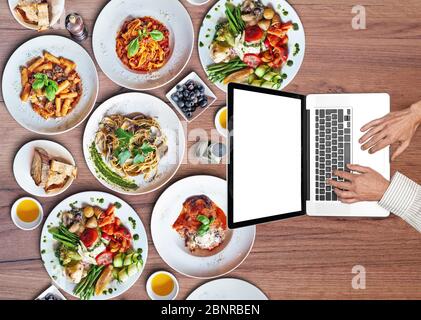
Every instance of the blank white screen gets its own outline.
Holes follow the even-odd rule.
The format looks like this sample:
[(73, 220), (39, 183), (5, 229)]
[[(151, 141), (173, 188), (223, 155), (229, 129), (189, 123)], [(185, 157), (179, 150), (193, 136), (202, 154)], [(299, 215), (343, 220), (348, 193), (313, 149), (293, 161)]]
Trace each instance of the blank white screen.
[(301, 100), (269, 94), (234, 89), (233, 109), (234, 119), (234, 169), (233, 194), (234, 208), (233, 219), (234, 223), (294, 212), (302, 211), (301, 198)]

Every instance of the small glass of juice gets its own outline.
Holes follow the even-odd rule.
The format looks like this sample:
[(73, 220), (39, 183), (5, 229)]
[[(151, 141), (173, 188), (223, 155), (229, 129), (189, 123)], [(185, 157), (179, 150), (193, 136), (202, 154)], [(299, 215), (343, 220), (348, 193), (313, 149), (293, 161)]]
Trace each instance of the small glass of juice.
[(12, 220), (17, 227), (23, 230), (32, 230), (36, 228), (41, 224), (43, 215), (43, 210), (41, 204), (36, 200), (32, 198), (28, 197), (24, 197), (17, 200), (13, 205), (11, 211), (11, 216)]
[(146, 286), (147, 292), (149, 296), (152, 300), (174, 300), (178, 294), (179, 289), (179, 285), (177, 280), (174, 275), (168, 272), (164, 271), (159, 271), (152, 274), (148, 279)]

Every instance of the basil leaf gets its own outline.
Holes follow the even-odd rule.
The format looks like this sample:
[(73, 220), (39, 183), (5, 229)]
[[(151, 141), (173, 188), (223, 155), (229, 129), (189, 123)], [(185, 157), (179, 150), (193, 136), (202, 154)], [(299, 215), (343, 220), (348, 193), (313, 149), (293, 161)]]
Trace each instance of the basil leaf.
[(158, 30), (154, 30), (149, 33), (149, 34), (153, 40), (158, 41), (162, 41), (164, 38), (164, 36), (162, 32)]
[(45, 81), (49, 78), (45, 75), (46, 74), (41, 73), (36, 73), (34, 76), (35, 79), (37, 79)]
[(134, 158), (133, 161), (134, 164), (144, 163), (145, 162), (145, 158), (143, 154), (138, 153)]
[(131, 156), (131, 152), (127, 149), (119, 153), (118, 157), (119, 163), (120, 165), (124, 165), (124, 164)]
[(44, 86), (44, 80), (40, 79), (35, 80), (32, 84), (32, 88), (35, 90), (42, 89)]
[(131, 41), (128, 46), (128, 57), (130, 58), (136, 55), (139, 50), (139, 38), (137, 37)]
[(50, 86), (56, 91), (58, 90), (58, 86), (57, 82), (53, 80), (47, 79), (46, 84), (46, 86)]
[(208, 232), (209, 230), (209, 225), (202, 225), (198, 230), (198, 232), (197, 232), (199, 236), (201, 236)]
[(130, 139), (133, 137), (133, 133), (126, 131), (121, 128), (118, 128), (115, 132), (116, 135), (119, 140), (120, 144), (124, 146), (129, 144), (130, 143)]
[(56, 94), (57, 90), (55, 90), (53, 86), (50, 85), (45, 88), (45, 95), (49, 101), (51, 101), (55, 99)]
[(209, 225), (210, 225), (215, 221), (215, 217), (211, 217), (209, 221)]
[(145, 142), (144, 142), (140, 149), (141, 149), (142, 153), (146, 155), (155, 150), (149, 143)]
[(209, 218), (203, 215), (198, 215), (196, 218), (198, 221), (202, 223), (202, 225), (209, 225), (210, 221), (211, 220), (207, 219)]

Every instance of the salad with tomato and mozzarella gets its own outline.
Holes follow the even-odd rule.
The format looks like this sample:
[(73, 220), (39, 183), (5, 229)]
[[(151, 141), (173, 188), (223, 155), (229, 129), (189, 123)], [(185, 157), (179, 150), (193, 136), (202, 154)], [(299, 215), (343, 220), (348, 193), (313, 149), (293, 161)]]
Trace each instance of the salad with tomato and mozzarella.
[(225, 6), (225, 12), (226, 20), (216, 25), (214, 37), (210, 47), (210, 57), (214, 63), (207, 67), (207, 72), (211, 81), (226, 84), (230, 82), (246, 83), (256, 86), (279, 89), (285, 77), (281, 72), (282, 67), (288, 63), (289, 54), (288, 43), (288, 31), (297, 29), (298, 25), (290, 21), (282, 21), (280, 14), (270, 5), (264, 6), (261, 0), (245, 0), (236, 5), (228, 1)]
[(141, 249), (134, 251), (132, 243), (134, 238), (140, 235), (132, 235), (128, 228), (122, 224), (116, 213), (119, 203), (109, 205), (106, 211), (97, 206), (87, 205), (81, 208), (71, 205), (71, 210), (60, 213), (61, 217), (59, 226), (50, 228), (49, 231), (56, 241), (55, 254), (68, 281), (76, 284), (73, 293), (82, 299), (86, 299), (106, 293), (106, 289), (112, 281), (125, 282), (130, 277), (140, 271), (143, 265)]

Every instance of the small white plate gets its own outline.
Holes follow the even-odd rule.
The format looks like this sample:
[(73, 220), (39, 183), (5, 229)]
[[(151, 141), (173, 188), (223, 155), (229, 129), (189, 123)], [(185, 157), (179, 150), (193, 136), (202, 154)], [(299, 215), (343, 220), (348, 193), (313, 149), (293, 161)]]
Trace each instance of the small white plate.
[(255, 300), (268, 300), (267, 296), (257, 287), (243, 280), (231, 278), (224, 278), (211, 281), (204, 284), (196, 289), (188, 296), (186, 300)]
[(27, 143), (21, 147), (14, 158), (13, 167), (13, 171), (16, 181), (21, 188), (32, 195), (40, 197), (50, 197), (58, 195), (62, 193), (68, 189), (74, 180), (74, 178), (70, 177), (65, 186), (61, 189), (55, 192), (49, 193), (45, 192), (44, 188), (37, 186), (30, 174), (32, 161), (36, 147), (44, 149), (49, 154), (50, 158), (60, 160), (71, 165), (76, 166), (75, 160), (69, 151), (64, 147), (58, 143), (47, 140), (35, 140)]
[[(113, 0), (108, 2), (99, 15), (95, 23), (92, 38), (92, 44), (95, 57), (100, 67), (107, 76), (114, 82), (121, 86), (134, 90), (151, 90), (162, 86), (168, 83), (180, 74), (189, 61), (193, 51), (195, 34), (191, 18), (189, 14), (180, 1), (168, 0)], [(116, 53), (116, 37), (119, 30), (126, 20), (145, 16), (149, 16), (159, 21), (165, 25), (170, 32), (170, 42), (171, 54), (168, 61), (161, 69), (148, 73), (140, 73), (129, 70), (120, 60)]]
[(231, 236), (223, 245), (224, 247), (213, 255), (209, 256), (196, 256), (191, 254), (189, 250), (185, 247), (185, 242), (180, 236), (172, 227), (173, 224), (179, 215), (183, 204), (186, 198), (195, 195), (206, 195), (213, 201), (226, 213), (227, 211), (227, 181), (216, 177), (200, 175), (201, 176), (192, 176), (178, 181), (165, 190), (157, 201), (153, 210), (151, 221), (151, 234), (156, 250), (163, 260), (172, 268), (178, 272), (190, 277), (204, 279), (217, 277), (229, 273), (239, 266), (248, 256), (252, 248), (255, 239), (256, 227), (252, 226), (231, 230)]
[[(92, 114), (85, 128), (83, 139), (83, 149), (85, 160), (90, 170), (100, 183), (112, 190), (123, 194), (134, 195), (139, 195), (154, 191), (161, 187), (171, 179), (177, 171), (183, 159), (186, 146), (184, 130), (182, 124), (174, 111), (166, 104), (161, 100), (151, 95), (135, 92), (131, 92), (112, 97), (99, 106)], [(99, 124), (105, 115), (118, 114), (126, 115), (139, 112), (156, 119), (159, 123), (168, 140), (168, 151), (166, 155), (160, 159), (158, 166), (158, 174), (152, 182), (148, 182), (144, 181), (143, 174), (135, 177), (130, 177), (139, 187), (134, 190), (126, 190), (103, 179), (103, 176), (97, 171), (94, 163), (91, 158), (89, 149), (95, 137)]]
[[(292, 66), (285, 65), (280, 72), (284, 73), (288, 76), (282, 83), (282, 85), (279, 90), (281, 90), (287, 86), (294, 78), (298, 73), (304, 59), (305, 47), (305, 36), (303, 24), (294, 8), (285, 0), (262, 0), (263, 5), (271, 5), (281, 17), (282, 21), (286, 22), (291, 21), (298, 24), (298, 30), (290, 30), (288, 33), (289, 40), (288, 45), (290, 54), (288, 60), (294, 61)], [(205, 71), (208, 66), (214, 63), (210, 55), (210, 46), (214, 37), (215, 31), (215, 26), (222, 21), (226, 21), (225, 8), (226, 3), (230, 2), (237, 5), (243, 2), (243, 0), (220, 0), (215, 2), (215, 3), (205, 16), (199, 32), (198, 41), (198, 48), (201, 64)], [(225, 92), (227, 91), (227, 85), (218, 82), (214, 84), (220, 89)], [(299, 44), (300, 49), (299, 53), (294, 56), (293, 54), (295, 44)], [(286, 15), (283, 14), (283, 10), (285, 10)]]
[[(12, 205), (11, 212), (11, 216), (12, 220), (16, 226), (22, 230), (28, 231), (36, 229), (41, 223), (43, 219), (43, 209), (40, 203), (36, 199), (28, 197), (24, 197), (19, 199)], [(38, 207), (39, 211), (39, 214), (37, 219), (32, 222), (28, 223), (20, 220), (18, 216), (17, 215), (17, 207), (23, 200), (30, 200), (36, 203)]]
[[(179, 285), (178, 281), (174, 275), (168, 272), (164, 271), (158, 271), (154, 273), (148, 278), (146, 285), (146, 288), (148, 296), (153, 300), (173, 300), (177, 297), (179, 290)], [(155, 293), (152, 289), (152, 279), (158, 274), (165, 274), (169, 276), (172, 280), (174, 284), (174, 287), (171, 293), (166, 296), (160, 296)]]
[[(57, 23), (61, 16), (64, 10), (65, 4), (65, 0), (47, 0), (47, 1), (49, 5), (49, 13), (50, 27)], [(34, 30), (38, 30), (38, 26), (24, 22), (16, 13), (14, 9), (18, 4), (20, 0), (8, 0), (10, 10), (16, 21), (23, 26), (28, 29)]]
[[(228, 133), (228, 129), (222, 127), (220, 121), (220, 117), (222, 112), (228, 108), (226, 107), (222, 107), (224, 108), (219, 109), (215, 116), (215, 126), (219, 134), (221, 134), (223, 137), (227, 137)], [(226, 123), (228, 124), (228, 119)]]
[[(131, 288), (137, 281), (141, 275), (147, 262), (148, 252), (148, 240), (146, 231), (144, 226), (136, 211), (126, 202), (120, 198), (108, 193), (96, 191), (88, 191), (75, 194), (63, 200), (51, 211), (43, 225), (40, 241), (40, 250), (42, 259), (47, 272), (55, 285), (68, 294), (75, 297), (73, 291), (76, 285), (67, 280), (66, 276), (63, 271), (55, 254), (55, 248), (57, 241), (53, 239), (52, 235), (48, 229), (59, 225), (61, 221), (60, 212), (71, 210), (71, 204), (79, 207), (86, 205), (93, 205), (101, 207), (104, 211), (111, 203), (119, 202), (122, 206), (116, 210), (116, 215), (121, 221), (124, 226), (129, 229), (130, 233), (139, 235), (139, 239), (133, 241), (133, 250), (142, 249), (143, 268), (132, 276), (124, 283), (120, 283), (115, 280), (111, 282), (107, 288), (115, 288), (114, 292), (92, 297), (92, 300), (106, 300), (114, 298), (122, 294)], [(134, 219), (134, 228), (129, 218)]]
[[(166, 98), (170, 101), (171, 105), (178, 111), (187, 122), (191, 122), (201, 115), (205, 111), (216, 101), (216, 97), (214, 94), (202, 79), (194, 71), (189, 74), (175, 86), (166, 94)], [(205, 89), (205, 94), (208, 98), (208, 105), (204, 108), (198, 107), (194, 113), (192, 118), (188, 119), (183, 112), (173, 100), (172, 101), (171, 95), (176, 92), (177, 85), (181, 85), (185, 84), (188, 80), (192, 80), (196, 82), (201, 84)]]
[[(95, 104), (99, 88), (99, 81), (95, 65), (85, 49), (75, 42), (65, 37), (53, 35), (44, 35), (32, 39), (24, 43), (18, 48), (13, 53), (9, 59), (4, 70), (2, 80), (2, 90), (4, 101), (9, 112), (12, 116), (20, 125), (29, 130), (36, 133), (48, 135), (54, 135), (63, 133), (69, 131), (77, 126), (86, 119)], [(76, 62), (76, 70), (79, 74), (82, 82), (83, 92), (80, 100), (73, 111), (65, 117), (58, 119), (50, 119), (46, 120), (33, 111), (30, 102), (21, 102), (20, 95), (22, 89), (21, 82), (20, 68), (36, 57), (42, 56), (45, 50), (59, 57), (61, 56)]]

